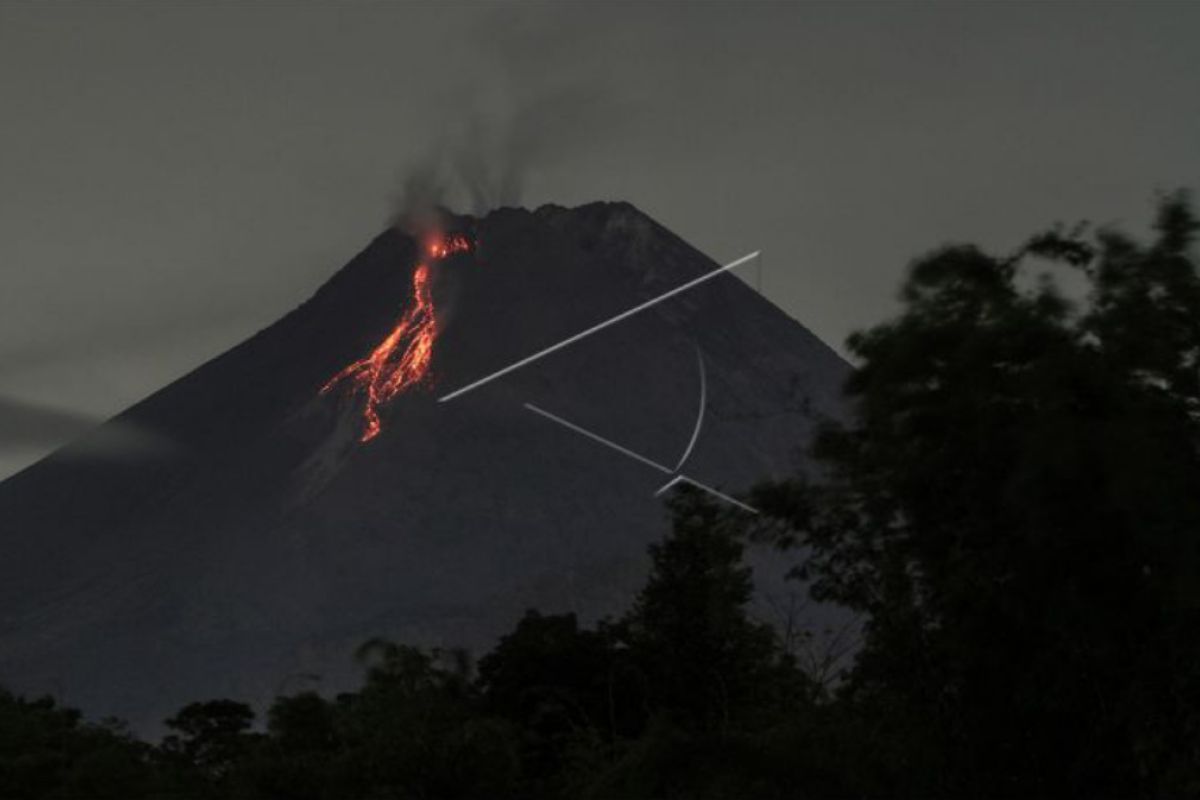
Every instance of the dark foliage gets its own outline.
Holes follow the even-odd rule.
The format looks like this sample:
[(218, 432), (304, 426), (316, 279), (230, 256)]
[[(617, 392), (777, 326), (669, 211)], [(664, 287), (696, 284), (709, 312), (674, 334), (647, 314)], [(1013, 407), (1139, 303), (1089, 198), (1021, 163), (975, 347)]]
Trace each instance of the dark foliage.
[[(1062, 229), (1036, 237), (1012, 259), (996, 259), (969, 247), (948, 247), (915, 263), (904, 291), (905, 313), (850, 340), (862, 363), (847, 386), (859, 412), (853, 426), (827, 428), (816, 447), (831, 479), (767, 488), (760, 499), (816, 552), (805, 568), (819, 594), (868, 613), (867, 636), (843, 699), (885, 730), (884, 765), (903, 792), (981, 797), (1178, 796), (1200, 792), (1200, 399), (1200, 276), (1188, 248), (1199, 226), (1184, 196), (1173, 196), (1160, 206), (1156, 240), (1144, 247), (1113, 231), (1101, 232), (1094, 244)], [(1032, 256), (1084, 272), (1091, 294), (1079, 305), (1067, 301), (1047, 276), (1031, 289), (1022, 287), (1022, 268)]]
[(0, 797), (12, 800), (31, 798), (120, 798), (144, 796), (153, 788), (149, 758), (150, 748), (135, 741), (116, 724), (93, 725), (84, 723), (77, 711), (60, 707), (48, 697), (28, 702), (0, 689)]

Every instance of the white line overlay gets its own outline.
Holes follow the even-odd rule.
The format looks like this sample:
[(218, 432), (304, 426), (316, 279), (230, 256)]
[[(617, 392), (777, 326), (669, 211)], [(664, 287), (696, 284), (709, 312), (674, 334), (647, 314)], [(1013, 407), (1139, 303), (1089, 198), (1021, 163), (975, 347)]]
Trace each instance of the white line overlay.
[(675, 474), (671, 469), (624, 447), (534, 405), (526, 402), (523, 406), (529, 410), (597, 442), (638, 461), (654, 468), (668, 475)]
[(509, 373), (514, 371), (646, 309), (759, 257), (761, 251), (754, 251), (732, 262), (677, 287), (578, 333), (571, 336), (469, 384), (440, 397), (437, 402), (446, 402), (473, 390)]
[(703, 422), (706, 406), (706, 374), (702, 351), (697, 347), (696, 351), (700, 380), (700, 390), (698, 412), (692, 435), (681, 457), (675, 466), (674, 471), (679, 472), (695, 447)]
[(759, 514), (758, 510), (727, 495), (719, 491), (697, 481), (685, 475), (680, 474), (654, 492), (654, 496), (660, 496), (668, 490), (680, 483), (688, 483), (746, 511), (753, 514)]
[(660, 496), (678, 483), (687, 483), (725, 501), (753, 514), (759, 514), (758, 510), (723, 493), (682, 474), (677, 474), (669, 468), (601, 436), (530, 403), (526, 402), (523, 407), (562, 426), (668, 475), (673, 475), (672, 479), (654, 492), (654, 496)]

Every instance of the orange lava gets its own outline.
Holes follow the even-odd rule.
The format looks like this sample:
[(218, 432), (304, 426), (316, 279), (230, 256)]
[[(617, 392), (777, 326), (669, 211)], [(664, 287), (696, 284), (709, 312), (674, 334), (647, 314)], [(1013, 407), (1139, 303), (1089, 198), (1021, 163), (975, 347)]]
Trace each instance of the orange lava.
[(473, 248), (470, 241), (464, 234), (451, 234), (443, 237), (436, 237), (428, 244), (428, 252), (431, 258), (441, 259), (456, 253), (468, 252)]
[[(436, 332), (436, 316), (429, 284), (430, 271), (427, 263), (419, 263), (413, 273), (411, 304), (390, 333), (370, 354), (341, 370), (319, 390), (323, 396), (344, 380), (351, 382), (351, 392), (362, 392), (366, 398), (363, 413), (364, 429), (359, 441), (366, 443), (382, 431), (379, 408), (410, 387), (421, 383), (428, 375)], [(456, 253), (469, 252), (472, 248), (470, 240), (461, 234), (435, 237), (426, 247), (430, 258), (440, 259)]]

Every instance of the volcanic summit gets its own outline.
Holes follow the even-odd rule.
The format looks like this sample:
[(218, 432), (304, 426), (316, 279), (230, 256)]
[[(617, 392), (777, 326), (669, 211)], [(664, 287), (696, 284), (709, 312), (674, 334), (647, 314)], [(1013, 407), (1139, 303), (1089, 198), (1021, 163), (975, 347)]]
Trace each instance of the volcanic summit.
[[(624, 610), (647, 571), (646, 547), (667, 531), (659, 471), (551, 419), (556, 417), (659, 464), (674, 465), (687, 446), (687, 476), (731, 496), (764, 478), (793, 474), (817, 419), (842, 415), (840, 387), (848, 367), (830, 348), (732, 274), (724, 273), (447, 401), (438, 399), (721, 266), (626, 203), (595, 203), (575, 208), (501, 209), (479, 218), (445, 215), (438, 231), (387, 229), (290, 314), (114, 418), (108, 425), (133, 425), (172, 443), (168, 451), (122, 457), (88, 445), (105, 426), (0, 484), (0, 683), (29, 694), (49, 692), (95, 716), (116, 715), (149, 727), (191, 700), (220, 697), (262, 702), (299, 675), (320, 677), (320, 689), (342, 689), (353, 677), (352, 651), (372, 635), (418, 645), (464, 646), (482, 653), (528, 609), (577, 612), (585, 622)], [(759, 582), (764, 617), (778, 610), (778, 580)], [(704, 412), (696, 435), (698, 385), (703, 382)]]

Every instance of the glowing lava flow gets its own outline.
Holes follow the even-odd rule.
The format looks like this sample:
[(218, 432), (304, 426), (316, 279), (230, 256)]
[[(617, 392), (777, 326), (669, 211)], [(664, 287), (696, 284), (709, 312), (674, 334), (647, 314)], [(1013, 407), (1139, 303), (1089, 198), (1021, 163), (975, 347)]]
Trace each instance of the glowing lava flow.
[[(345, 379), (352, 383), (352, 392), (363, 391), (366, 400), (363, 412), (364, 428), (360, 441), (366, 443), (382, 431), (378, 408), (410, 387), (420, 383), (428, 374), (436, 332), (436, 317), (429, 284), (430, 274), (428, 263), (419, 263), (413, 271), (411, 304), (389, 335), (364, 358), (352, 363), (334, 376), (319, 391), (323, 396)], [(437, 237), (427, 247), (429, 257), (436, 259), (471, 250), (471, 240), (460, 234), (452, 234), (445, 237)]]
[(447, 236), (435, 238), (428, 246), (429, 255), (434, 258), (440, 259), (456, 253), (471, 251), (471, 241), (462, 234), (451, 234)]

